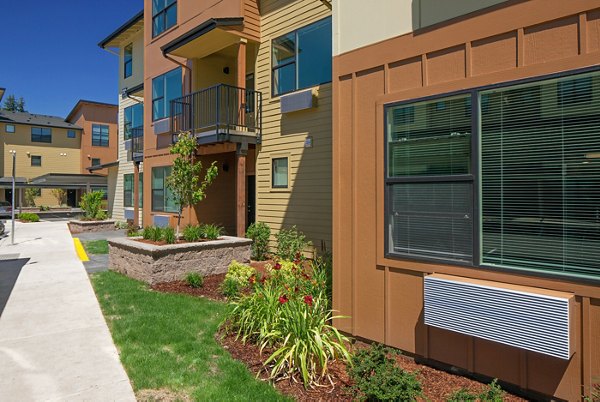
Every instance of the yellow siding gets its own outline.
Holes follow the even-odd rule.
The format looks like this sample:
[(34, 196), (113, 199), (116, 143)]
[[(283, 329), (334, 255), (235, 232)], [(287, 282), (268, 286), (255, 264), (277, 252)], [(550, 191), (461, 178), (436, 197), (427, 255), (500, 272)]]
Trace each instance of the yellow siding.
[[(274, 232), (295, 225), (307, 235), (317, 249), (325, 248), (331, 251), (332, 213), (332, 156), (331, 84), (325, 84), (315, 88), (318, 93), (318, 108), (281, 115), (279, 97), (271, 98), (271, 67), (270, 52), (271, 40), (286, 33), (331, 15), (329, 8), (319, 1), (307, 0), (290, 2), (286, 0), (266, 0), (260, 2), (261, 20), (261, 40), (256, 63), (256, 88), (263, 93), (263, 142), (259, 150), (257, 160), (257, 221), (267, 222)], [(289, 191), (284, 191), (271, 188), (271, 157), (288, 156), (289, 166)], [(304, 148), (305, 139), (310, 136), (313, 141), (313, 148)]]

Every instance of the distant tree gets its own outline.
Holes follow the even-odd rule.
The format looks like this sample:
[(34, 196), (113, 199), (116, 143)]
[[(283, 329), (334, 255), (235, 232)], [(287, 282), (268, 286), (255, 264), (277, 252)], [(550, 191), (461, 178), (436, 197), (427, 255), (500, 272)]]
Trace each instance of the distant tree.
[(67, 194), (65, 190), (60, 188), (56, 188), (51, 191), (52, 194), (56, 199), (59, 207), (66, 203)]
[(11, 94), (12, 95), (8, 95), (4, 103), (3, 109), (8, 111), (17, 112), (25, 112), (25, 102), (23, 97), (21, 97), (17, 100), (15, 96)]

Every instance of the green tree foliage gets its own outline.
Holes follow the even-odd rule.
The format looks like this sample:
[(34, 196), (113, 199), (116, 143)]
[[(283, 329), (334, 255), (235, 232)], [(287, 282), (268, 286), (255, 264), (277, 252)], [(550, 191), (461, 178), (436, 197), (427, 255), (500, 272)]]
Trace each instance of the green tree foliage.
[(67, 192), (63, 189), (57, 188), (51, 190), (52, 195), (56, 198), (58, 207), (63, 205), (66, 204), (67, 196)]
[(31, 187), (33, 188), (26, 188), (25, 193), (25, 204), (30, 207), (35, 206), (35, 198), (40, 196), (41, 192), (40, 188), (35, 188)]
[(103, 191), (93, 191), (85, 194), (81, 197), (80, 206), (84, 212), (86, 220), (101, 220), (106, 218), (104, 211), (102, 211), (101, 206), (103, 198)]
[(194, 136), (189, 131), (179, 134), (177, 142), (171, 146), (170, 153), (177, 155), (173, 163), (171, 175), (167, 179), (167, 186), (173, 192), (178, 209), (177, 236), (179, 236), (179, 232), (180, 224), (183, 208), (194, 205), (206, 198), (206, 189), (215, 179), (218, 173), (218, 169), (216, 165), (216, 161), (212, 163), (210, 167), (206, 169), (204, 179), (200, 182), (200, 175), (202, 171), (202, 162), (196, 159), (196, 141)]
[(15, 96), (11, 94), (7, 96), (6, 100), (5, 100), (3, 109), (8, 111), (17, 112), (25, 112), (25, 102), (23, 98), (21, 97), (17, 100)]

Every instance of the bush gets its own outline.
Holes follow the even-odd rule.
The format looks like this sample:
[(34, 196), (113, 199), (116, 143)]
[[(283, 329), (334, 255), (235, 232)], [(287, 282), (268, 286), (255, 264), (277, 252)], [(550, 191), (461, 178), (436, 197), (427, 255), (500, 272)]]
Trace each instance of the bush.
[(235, 260), (228, 266), (228, 271), (222, 284), (221, 291), (226, 297), (231, 298), (238, 296), (240, 291), (244, 288), (250, 285), (249, 281), (251, 277), (256, 275), (256, 270), (250, 266), (240, 263)]
[(447, 402), (473, 402), (477, 401), (486, 402), (502, 402), (504, 399), (504, 392), (501, 388), (497, 383), (497, 379), (495, 379), (487, 386), (488, 387), (479, 394), (475, 394), (464, 388), (455, 391), (448, 397)]
[(100, 209), (101, 207), (104, 195), (103, 191), (93, 191), (85, 194), (81, 197), (80, 206), (84, 212), (84, 218), (88, 220), (99, 220), (106, 219), (106, 213)]
[(271, 231), (269, 225), (263, 222), (256, 222), (249, 226), (246, 232), (246, 237), (253, 240), (251, 248), (252, 254), (252, 259), (259, 261), (263, 261), (267, 259), (267, 255), (269, 248), (269, 242)]
[(50, 211), (50, 207), (48, 206), (40, 205), (39, 207), (39, 211)]
[(163, 238), (163, 233), (164, 233), (162, 228), (157, 226), (152, 226), (150, 232), (150, 240), (157, 242), (161, 241)]
[(204, 281), (204, 277), (198, 273), (194, 272), (189, 272), (186, 277), (186, 281), (189, 286), (193, 288), (199, 288), (203, 286)]
[(222, 235), (224, 231), (224, 227), (214, 224), (202, 224), (204, 225), (200, 225), (200, 229), (202, 236), (202, 238), (210, 240), (216, 240)]
[(293, 226), (288, 229), (281, 229), (275, 236), (277, 240), (277, 257), (282, 260), (299, 260), (304, 258), (303, 253), (304, 249), (311, 244), (306, 238), (304, 234), (297, 230), (296, 226)]
[(163, 229), (162, 233), (162, 237), (166, 242), (168, 244), (175, 244), (177, 239), (176, 238), (175, 230), (171, 227), (167, 227)]
[(41, 189), (39, 188), (35, 188), (31, 187), (25, 189), (25, 194), (24, 196), (26, 205), (31, 207), (35, 206), (35, 198), (41, 196)]
[(18, 219), (22, 221), (31, 222), (39, 222), (40, 219), (38, 215), (34, 213), (29, 213), (25, 212), (18, 215)]
[(183, 238), (188, 242), (195, 242), (199, 241), (202, 237), (202, 231), (200, 226), (196, 225), (188, 225), (184, 228), (183, 233)]
[(398, 353), (380, 344), (374, 344), (369, 348), (358, 351), (352, 358), (352, 364), (349, 369), (349, 374), (354, 383), (350, 389), (354, 396), (359, 400), (398, 401), (408, 401), (415, 400), (422, 395), (422, 388), (415, 373), (409, 373), (397, 366), (395, 359), (389, 356)]
[(464, 388), (455, 391), (447, 398), (447, 402), (476, 402), (478, 398), (477, 395), (476, 395), (472, 393), (468, 390)]
[(243, 342), (255, 342), (263, 349), (268, 348), (274, 351), (263, 364), (271, 379), (282, 377), (299, 378), (306, 387), (328, 381), (328, 362), (339, 358), (348, 362), (350, 358), (346, 345), (349, 340), (329, 324), (333, 318), (329, 308), (325, 289), (326, 283), (325, 273), (317, 267), (309, 272), (305, 271), (299, 263), (281, 262), (268, 270), (268, 274), (261, 279), (251, 275), (248, 279), (248, 283), (253, 286), (253, 292), (234, 302), (224, 324), (226, 332), (233, 333)]
[(146, 226), (142, 231), (142, 235), (143, 239), (147, 240), (151, 240), (153, 228), (152, 226)]

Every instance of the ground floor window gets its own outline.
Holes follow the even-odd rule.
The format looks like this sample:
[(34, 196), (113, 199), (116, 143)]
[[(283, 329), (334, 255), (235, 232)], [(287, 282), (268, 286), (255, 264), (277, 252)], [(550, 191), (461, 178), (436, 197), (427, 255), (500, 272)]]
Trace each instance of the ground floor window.
[(166, 179), (171, 173), (171, 166), (167, 166), (165, 167), (156, 167), (152, 168), (152, 181), (151, 185), (152, 195), (152, 211), (173, 212), (177, 212), (177, 207), (172, 193), (166, 184)]
[(600, 277), (600, 261), (597, 257), (600, 244), (600, 72), (577, 73), (490, 88), (481, 88), (459, 95), (386, 107), (386, 136), (387, 158), (386, 170), (387, 254), (392, 257), (411, 257), (465, 262), (473, 266), (506, 268), (558, 273), (574, 276)]
[[(124, 207), (133, 207), (134, 201), (134, 174), (124, 174)], [(143, 206), (143, 175), (141, 172), (139, 175), (139, 181), (138, 185), (139, 191), (139, 200), (138, 204), (141, 209)]]

